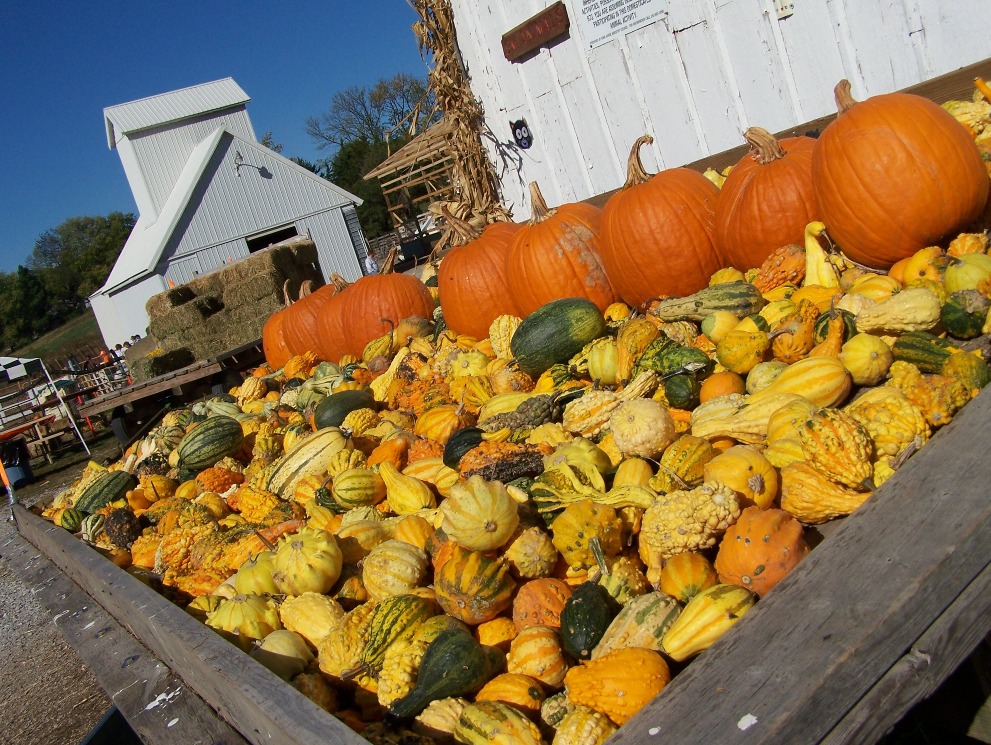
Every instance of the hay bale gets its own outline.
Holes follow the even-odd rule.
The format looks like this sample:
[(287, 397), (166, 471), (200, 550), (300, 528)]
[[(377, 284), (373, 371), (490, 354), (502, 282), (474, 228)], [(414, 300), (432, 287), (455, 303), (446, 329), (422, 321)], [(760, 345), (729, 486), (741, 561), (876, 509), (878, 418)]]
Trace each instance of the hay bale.
[(232, 309), (265, 300), (274, 296), (277, 297), (281, 296), (283, 290), (282, 285), (278, 283), (279, 277), (274, 273), (258, 273), (241, 282), (227, 286), (224, 290), (223, 299), (226, 306)]
[(166, 354), (193, 355), (193, 361), (207, 359), (260, 338), (263, 325), (269, 316), (284, 306), (283, 286), (288, 279), (291, 297), (296, 298), (300, 284), (309, 279), (315, 289), (324, 283), (319, 271), (317, 249), (311, 239), (299, 237), (256, 252), (241, 260), (180, 286), (172, 288), (149, 299), (146, 305), (149, 316), (149, 333), (157, 339), (160, 347)]

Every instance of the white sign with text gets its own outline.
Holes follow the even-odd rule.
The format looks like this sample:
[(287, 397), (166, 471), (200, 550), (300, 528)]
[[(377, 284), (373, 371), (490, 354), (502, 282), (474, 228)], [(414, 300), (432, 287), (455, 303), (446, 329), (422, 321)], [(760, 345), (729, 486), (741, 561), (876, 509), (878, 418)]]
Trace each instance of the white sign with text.
[(620, 35), (624, 35), (649, 24), (663, 19), (667, 14), (668, 0), (575, 0), (577, 23), (581, 27), (583, 36), (591, 48), (599, 46)]

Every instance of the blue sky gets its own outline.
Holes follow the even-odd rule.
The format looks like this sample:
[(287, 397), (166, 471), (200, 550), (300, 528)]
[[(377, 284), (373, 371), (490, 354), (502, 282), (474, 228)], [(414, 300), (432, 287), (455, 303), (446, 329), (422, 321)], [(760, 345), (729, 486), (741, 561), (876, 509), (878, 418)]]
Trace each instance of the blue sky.
[(306, 117), (328, 110), (332, 94), (353, 85), (371, 85), (398, 72), (426, 75), (411, 28), (417, 17), (405, 0), (332, 0), (283, 3), (143, 0), (135, 3), (6, 0), (0, 4), (0, 110), (6, 162), (0, 185), (0, 271), (9, 272), (26, 263), (38, 236), (71, 217), (137, 211), (116, 151), (107, 148), (102, 112), (105, 107), (225, 77), (233, 77), (252, 99), (247, 108), (257, 137), (268, 131), (285, 147), (283, 154), (313, 161), (325, 156), (304, 132)]

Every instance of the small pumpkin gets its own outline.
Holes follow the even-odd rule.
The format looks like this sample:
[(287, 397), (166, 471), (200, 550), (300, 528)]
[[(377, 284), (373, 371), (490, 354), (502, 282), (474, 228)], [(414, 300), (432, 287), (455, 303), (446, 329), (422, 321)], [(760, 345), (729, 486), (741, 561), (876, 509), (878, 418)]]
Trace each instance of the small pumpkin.
[(808, 554), (809, 550), (801, 523), (788, 513), (779, 509), (762, 509), (755, 507), (745, 508), (736, 523), (727, 530), (720, 543), (715, 563), (720, 582), (741, 585), (762, 597), (770, 590)]
[(578, 706), (587, 706), (607, 716), (613, 723), (622, 726), (664, 689), (671, 679), (670, 671), (667, 664), (658, 652), (646, 649), (631, 647), (616, 649), (596, 659), (570, 669), (564, 679), (571, 701)]
[(675, 598), (683, 603), (687, 603), (696, 595), (719, 582), (719, 577), (710, 560), (703, 555), (695, 552), (685, 552), (667, 558), (664, 562), (660, 573), (659, 590)]

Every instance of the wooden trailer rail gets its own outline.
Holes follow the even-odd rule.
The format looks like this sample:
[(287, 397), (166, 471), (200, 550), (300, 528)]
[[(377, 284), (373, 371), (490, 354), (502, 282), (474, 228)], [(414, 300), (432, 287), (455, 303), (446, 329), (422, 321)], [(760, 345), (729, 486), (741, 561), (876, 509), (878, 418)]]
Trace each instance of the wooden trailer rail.
[[(933, 692), (991, 630), (991, 503), (986, 486), (990, 472), (985, 445), (991, 438), (991, 392), (986, 390), (842, 524), (725, 636), (675, 677), (671, 685), (609, 741), (615, 743), (669, 742), (680, 743), (873, 743), (917, 702)], [(20, 533), (183, 680), (185, 684), (251, 743), (342, 743), (352, 745), (367, 742), (198, 621), (58, 527), (15, 504), (14, 513)], [(93, 644), (93, 636), (82, 635), (82, 643)]]
[[(139, 407), (153, 406), (156, 402), (160, 404), (170, 397), (183, 395), (189, 387), (198, 388), (211, 378), (221, 379), (224, 374), (245, 370), (264, 361), (265, 356), (259, 339), (216, 356), (129, 386), (82, 401), (75, 406), (77, 418), (84, 419), (111, 411), (110, 426), (123, 445), (139, 434), (125, 423), (125, 416)], [(222, 381), (216, 384), (224, 387)]]

